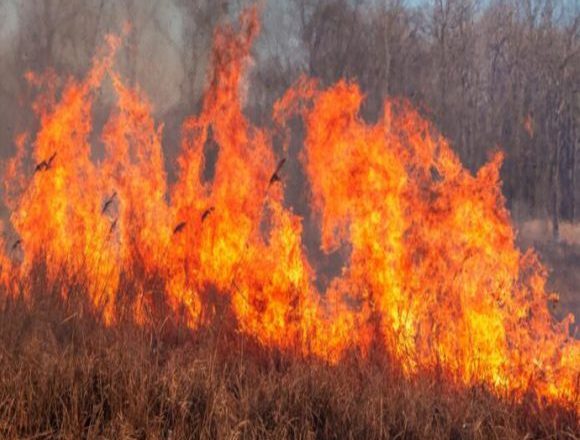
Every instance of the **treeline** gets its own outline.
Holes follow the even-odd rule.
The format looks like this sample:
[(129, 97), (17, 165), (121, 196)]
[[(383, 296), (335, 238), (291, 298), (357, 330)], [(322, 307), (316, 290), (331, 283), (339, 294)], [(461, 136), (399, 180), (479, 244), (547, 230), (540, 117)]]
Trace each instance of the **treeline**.
[[(572, 221), (578, 219), (578, 149), (580, 142), (580, 23), (578, 3), (565, 4), (553, 1), (511, 0), (494, 1), (484, 4), (468, 0), (437, 0), (412, 7), (396, 0), (370, 5), (374, 2), (339, 0), (314, 1), (296, 0), (302, 18), (300, 35), (305, 52), (304, 65), (298, 68), (328, 84), (343, 78), (356, 79), (368, 96), (364, 113), (370, 120), (377, 116), (384, 96), (405, 96), (425, 111), (443, 133), (448, 137), (466, 165), (473, 169), (479, 167), (494, 148), (500, 148), (507, 153), (503, 169), (504, 191), (515, 216), (549, 216), (553, 221), (556, 236), (560, 218)], [(264, 81), (278, 76), (280, 61), (274, 59), (270, 69), (263, 68), (260, 78)], [(287, 86), (280, 77), (281, 88)]]
[[(506, 154), (502, 175), (509, 205), (515, 217), (550, 217), (557, 238), (559, 220), (577, 221), (580, 192), (578, 149), (580, 142), (580, 7), (575, 0), (433, 0), (416, 2), (397, 0), (271, 0), (263, 6), (263, 31), (255, 50), (247, 112), (260, 123), (269, 124), (272, 103), (304, 72), (326, 85), (343, 78), (356, 80), (367, 96), (362, 116), (370, 120), (377, 118), (385, 96), (404, 97), (420, 108), (452, 143), (466, 165), (475, 170), (487, 159), (489, 152), (500, 147)], [(196, 110), (203, 90), (212, 30), (218, 23), (233, 18), (250, 1), (178, 0), (102, 0), (91, 2), (60, 0), (7, 1), (0, 10), (11, 32), (0, 33), (0, 51), (4, 60), (0, 72), (0, 114), (2, 153), (6, 154), (7, 137), (31, 122), (28, 117), (14, 116), (10, 103), (28, 101), (27, 86), (22, 78), (25, 71), (55, 67), (59, 72), (76, 73), (83, 71), (105, 32), (120, 30), (127, 19), (133, 26), (119, 64), (129, 81), (141, 84), (166, 124), (167, 151), (170, 157), (178, 144), (179, 125), (184, 115)]]

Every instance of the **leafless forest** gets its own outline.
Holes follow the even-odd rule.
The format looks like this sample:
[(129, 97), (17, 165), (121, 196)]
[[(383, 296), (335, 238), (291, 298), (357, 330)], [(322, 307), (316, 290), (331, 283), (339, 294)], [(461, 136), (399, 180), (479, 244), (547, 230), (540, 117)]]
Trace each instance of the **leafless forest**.
[[(363, 0), (272, 0), (263, 3), (263, 31), (255, 51), (247, 100), (248, 113), (258, 122), (267, 125), (272, 103), (304, 72), (328, 85), (341, 78), (357, 80), (367, 96), (363, 115), (370, 120), (377, 117), (384, 96), (404, 97), (423, 110), (450, 140), (466, 165), (475, 170), (486, 160), (490, 151), (499, 148), (507, 153), (502, 172), (504, 191), (513, 215), (518, 219), (530, 217), (550, 218), (556, 237), (560, 220), (576, 221), (579, 194), (577, 149), (579, 144), (580, 98), (580, 6), (573, 0), (511, 0), (505, 1), (443, 0), (414, 2)], [(128, 21), (132, 28), (119, 61), (131, 83), (138, 83), (151, 98), (159, 119), (165, 121), (165, 149), (173, 151), (182, 118), (196, 110), (205, 85), (208, 52), (214, 26), (237, 15), (245, 2), (200, 0), (126, 1), (20, 1), (4, 0), (0, 6), (0, 52), (2, 59), (0, 75), (0, 139), (2, 156), (10, 155), (13, 136), (31, 125), (30, 98), (31, 88), (23, 75), (29, 70), (40, 72), (51, 69), (63, 74), (82, 74), (106, 32), (120, 32)]]

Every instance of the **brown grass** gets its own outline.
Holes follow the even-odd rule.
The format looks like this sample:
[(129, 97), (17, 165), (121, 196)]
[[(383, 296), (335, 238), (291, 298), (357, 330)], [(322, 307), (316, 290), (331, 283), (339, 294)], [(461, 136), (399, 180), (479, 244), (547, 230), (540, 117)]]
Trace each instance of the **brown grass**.
[(518, 243), (522, 249), (533, 247), (538, 253), (549, 272), (548, 289), (557, 292), (560, 298), (559, 302), (553, 305), (553, 313), (557, 319), (561, 319), (569, 313), (574, 314), (576, 318), (580, 319), (580, 224), (561, 223), (561, 240), (557, 244), (552, 240), (551, 225), (548, 221), (536, 219), (518, 224)]
[(436, 374), (426, 374), (413, 381), (405, 380), (384, 354), (376, 353), (364, 362), (354, 354), (336, 366), (264, 348), (236, 331), (234, 326), (224, 327), (224, 315), (217, 316), (213, 325), (192, 334), (177, 322), (159, 318), (154, 325), (144, 329), (127, 321), (112, 328), (104, 328), (74, 293), (64, 302), (50, 291), (27, 302), (17, 299), (6, 302), (0, 316), (0, 438), (136, 438), (184, 439), (189, 438), (317, 438), (324, 439), (363, 438), (367, 439), (390, 438), (466, 439), (475, 438), (580, 438), (578, 419), (572, 411), (555, 407), (540, 408), (533, 400), (517, 403), (499, 399), (480, 386), (467, 389), (453, 386)]

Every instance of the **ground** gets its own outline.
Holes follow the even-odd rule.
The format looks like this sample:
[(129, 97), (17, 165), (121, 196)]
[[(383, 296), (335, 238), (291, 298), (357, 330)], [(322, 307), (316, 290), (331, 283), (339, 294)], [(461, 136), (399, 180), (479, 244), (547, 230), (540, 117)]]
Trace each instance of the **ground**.
[(537, 251), (548, 270), (549, 275), (548, 286), (549, 290), (559, 293), (561, 301), (553, 306), (555, 316), (560, 319), (569, 313), (573, 313), (577, 320), (580, 318), (580, 224), (575, 225), (567, 223), (562, 224), (559, 243), (554, 242), (549, 222), (538, 220), (534, 220), (521, 223), (517, 228), (518, 232), (518, 244), (523, 250), (531, 246)]

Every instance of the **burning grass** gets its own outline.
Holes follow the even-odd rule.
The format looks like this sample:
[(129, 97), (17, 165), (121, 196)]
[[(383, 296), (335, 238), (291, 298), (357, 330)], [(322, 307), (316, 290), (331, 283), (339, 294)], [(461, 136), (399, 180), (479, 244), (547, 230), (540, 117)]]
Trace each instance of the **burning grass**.
[[(238, 28), (228, 24), (216, 29), (211, 73), (200, 113), (185, 120), (176, 183), (167, 183), (161, 131), (142, 92), (126, 87), (113, 62), (122, 40), (111, 36), (84, 79), (68, 81), (58, 95), (48, 83), (33, 107), (40, 120), (38, 133), (18, 136), (16, 155), (5, 168), (6, 205), (11, 209), (10, 226), (0, 242), (0, 287), (3, 292), (8, 365), (6, 407), (7, 435), (39, 434), (94, 426), (97, 431), (146, 427), (144, 433), (196, 429), (210, 436), (242, 430), (245, 435), (300, 436), (310, 430), (322, 436), (367, 436), (405, 433), (418, 436), (502, 435), (527, 432), (533, 425), (542, 433), (569, 429), (579, 413), (580, 343), (572, 335), (573, 315), (556, 322), (547, 304), (558, 296), (546, 289), (547, 273), (532, 250), (523, 254), (515, 245), (515, 236), (500, 188), (501, 152), (474, 174), (464, 168), (447, 141), (407, 103), (389, 98), (377, 123), (365, 122), (358, 113), (364, 97), (356, 84), (342, 81), (322, 91), (312, 79), (303, 78), (273, 106), (273, 127), (256, 127), (244, 115), (240, 90), (249, 51), (260, 27), (256, 9), (244, 11)], [(301, 166), (307, 179), (310, 210), (319, 228), (322, 253), (349, 248), (342, 272), (321, 291), (317, 285), (317, 262), (308, 258), (301, 219), (285, 201), (287, 161)], [(102, 160), (92, 158), (92, 104), (104, 80), (112, 83), (117, 101), (100, 135), (105, 151)], [(303, 148), (298, 157), (288, 157), (289, 120), (299, 115), (304, 127)], [(205, 180), (207, 142), (219, 145), (212, 178)], [(276, 158), (273, 138), (283, 139), (283, 154)], [(21, 376), (29, 382), (14, 386)]]
[(578, 438), (580, 429), (574, 410), (556, 406), (538, 406), (535, 398), (516, 402), (507, 398), (500, 399), (482, 386), (452, 386), (441, 371), (422, 374), (409, 381), (387, 354), (378, 350), (363, 360), (353, 352), (335, 366), (263, 346), (235, 329), (228, 304), (216, 305), (217, 313), (213, 322), (194, 332), (178, 321), (159, 318), (153, 326), (146, 328), (127, 321), (115, 327), (103, 327), (79, 286), (64, 302), (57, 289), (37, 295), (30, 301), (8, 300), (0, 315), (0, 435), (4, 438), (309, 438)]

